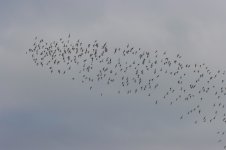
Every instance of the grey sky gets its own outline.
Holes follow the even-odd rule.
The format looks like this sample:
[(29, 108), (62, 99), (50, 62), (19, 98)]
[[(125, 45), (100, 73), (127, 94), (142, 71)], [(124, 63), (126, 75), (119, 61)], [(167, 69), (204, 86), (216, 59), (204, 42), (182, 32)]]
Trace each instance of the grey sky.
[(148, 150), (152, 149), (159, 150), (191, 150), (222, 149), (222, 144), (218, 144), (215, 132), (221, 126), (217, 123), (213, 125), (203, 124), (196, 125), (190, 120), (178, 120), (179, 114), (184, 108), (173, 108), (166, 105), (153, 106), (153, 102), (146, 97), (141, 95), (134, 96), (116, 95), (109, 93), (101, 97), (97, 93), (88, 91), (79, 81), (73, 82), (68, 78), (63, 76), (51, 75), (45, 70), (36, 67), (31, 60), (24, 52), (32, 46), (33, 39), (37, 35), (50, 41), (65, 37), (70, 33), (74, 40), (80, 39), (87, 43), (96, 40), (103, 42), (107, 41), (110, 48), (124, 46), (128, 43), (146, 50), (167, 50), (169, 55), (181, 54), (185, 63), (200, 63), (205, 62), (213, 68), (226, 69), (226, 46), (225, 42), (226, 36), (226, 0), (167, 0), (163, 1), (157, 0), (146, 1), (142, 0), (63, 0), (37, 0), (30, 1), (26, 0), (16, 1), (0, 0), (0, 6), (0, 105), (0, 149), (9, 150), (70, 150), (74, 149), (87, 150)]

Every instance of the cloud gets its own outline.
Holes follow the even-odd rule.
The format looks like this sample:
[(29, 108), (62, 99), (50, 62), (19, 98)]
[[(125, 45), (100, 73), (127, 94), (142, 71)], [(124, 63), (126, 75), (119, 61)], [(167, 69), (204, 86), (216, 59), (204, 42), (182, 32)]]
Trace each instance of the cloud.
[(25, 55), (25, 51), (32, 46), (33, 40), (36, 35), (49, 41), (57, 40), (61, 37), (65, 37), (70, 33), (73, 40), (81, 39), (86, 43), (96, 40), (102, 42), (106, 41), (111, 48), (124, 46), (128, 43), (146, 50), (167, 50), (170, 56), (180, 53), (185, 63), (205, 62), (213, 68), (225, 68), (225, 13), (225, 1), (221, 0), (213, 1), (209, 0), (189, 1), (174, 0), (162, 2), (158, 0), (144, 1), (99, 0), (95, 1), (83, 0), (50, 1), (52, 0), (30, 1), (23, 0), (21, 1), (0, 1), (0, 17), (3, 21), (0, 25), (0, 109), (0, 149), (12, 150), (17, 149), (26, 150), (46, 149), (51, 150), (64, 149), (68, 150), (75, 149), (107, 149), (114, 150), (139, 149), (143, 150), (150, 149), (216, 149), (220, 147), (214, 140), (215, 126), (206, 126), (202, 124), (198, 127), (193, 125), (193, 120), (183, 121), (178, 120), (178, 113), (186, 107), (177, 107), (172, 109), (165, 105), (154, 106), (152, 101), (141, 95), (129, 97), (115, 95), (109, 92), (101, 98), (98, 93), (87, 92), (87, 87), (76, 81), (72, 83), (68, 76), (61, 76), (51, 75), (44, 69), (34, 66), (29, 56)]

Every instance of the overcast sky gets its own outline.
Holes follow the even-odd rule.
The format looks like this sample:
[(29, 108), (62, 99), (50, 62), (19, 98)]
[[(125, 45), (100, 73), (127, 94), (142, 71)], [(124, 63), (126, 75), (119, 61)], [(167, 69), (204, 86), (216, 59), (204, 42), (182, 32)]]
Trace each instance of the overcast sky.
[(186, 63), (205, 63), (213, 68), (226, 69), (226, 46), (225, 42), (226, 36), (226, 0), (220, 0), (115, 0), (30, 0), (0, 0), (0, 123), (0, 149), (5, 150), (104, 150), (189, 150), (203, 150), (222, 149), (222, 144), (217, 143), (215, 132), (221, 126), (216, 123), (212, 125), (208, 124), (201, 124), (195, 125), (191, 120), (178, 120), (182, 108), (178, 107), (173, 108), (163, 104), (156, 106), (146, 97), (141, 95), (133, 96), (106, 94), (102, 97), (98, 94), (90, 91), (78, 81), (72, 82), (68, 77), (53, 75), (46, 71), (35, 66), (29, 56), (25, 54), (26, 50), (32, 47), (35, 36), (42, 37), (49, 41), (57, 40), (61, 37), (65, 37), (70, 33), (73, 40), (79, 39), (87, 43), (96, 40), (108, 43), (109, 47), (120, 47), (129, 43), (136, 47), (140, 47), (145, 50), (166, 50), (169, 55), (180, 53)]

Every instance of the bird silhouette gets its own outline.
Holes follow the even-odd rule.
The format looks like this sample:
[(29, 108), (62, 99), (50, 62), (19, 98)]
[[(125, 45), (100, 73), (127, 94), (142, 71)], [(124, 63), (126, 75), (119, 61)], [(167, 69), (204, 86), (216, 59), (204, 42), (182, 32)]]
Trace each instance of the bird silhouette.
[[(116, 88), (116, 94), (125, 94), (129, 95), (134, 94), (141, 94), (146, 95), (153, 100), (153, 93), (156, 91), (160, 91), (164, 94), (158, 97), (158, 99), (153, 102), (156, 104), (161, 101), (168, 103), (170, 106), (183, 104), (187, 106), (188, 111), (182, 112), (181, 111), (180, 120), (184, 119), (187, 117), (194, 117), (194, 123), (197, 124), (201, 122), (208, 123), (214, 123), (217, 119), (221, 120), (223, 124), (226, 124), (226, 113), (224, 108), (225, 104), (224, 98), (226, 95), (226, 86), (224, 83), (226, 71), (220, 70), (215, 71), (210, 69), (205, 63), (199, 64), (184, 64), (181, 55), (177, 54), (173, 57), (167, 56), (167, 51), (162, 52), (157, 50), (151, 51), (146, 51), (139, 48), (132, 47), (130, 44), (120, 48), (109, 48), (107, 42), (103, 43), (99, 43), (96, 39), (93, 43), (84, 44), (80, 39), (75, 42), (70, 42), (71, 36), (70, 33), (66, 39), (61, 38), (57, 41), (47, 42), (43, 39), (36, 36), (31, 48), (26, 51), (26, 54), (31, 56), (32, 60), (36, 66), (48, 69), (51, 74), (64, 75), (70, 76), (70, 79), (74, 81), (76, 79), (81, 80), (81, 82), (89, 87), (89, 90), (98, 90), (97, 86), (101, 84), (111, 88), (112, 83)], [(222, 141), (224, 131), (218, 131), (217, 133), (222, 135), (218, 141)], [(103, 96), (103, 91), (100, 91), (100, 95)], [(207, 110), (208, 105), (211, 109)], [(226, 150), (226, 145), (224, 147)]]

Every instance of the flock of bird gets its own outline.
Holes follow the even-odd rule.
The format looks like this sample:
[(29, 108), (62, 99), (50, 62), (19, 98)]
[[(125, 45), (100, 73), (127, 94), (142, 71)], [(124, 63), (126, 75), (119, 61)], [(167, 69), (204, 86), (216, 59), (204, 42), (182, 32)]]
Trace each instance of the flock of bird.
[[(71, 42), (70, 34), (64, 39), (60, 38), (58, 41), (48, 42), (45, 41), (36, 37), (32, 48), (25, 52), (30, 55), (35, 65), (48, 69), (51, 74), (57, 74), (61, 75), (68, 74), (72, 80), (78, 80), (87, 85), (89, 90), (95, 90), (100, 89), (100, 95), (103, 96), (104, 90), (108, 87), (115, 89), (115, 93), (120, 94), (140, 94), (145, 95), (151, 99), (155, 105), (162, 102), (166, 102), (170, 105), (179, 105), (190, 106), (191, 108), (181, 114), (179, 118), (182, 119), (189, 116), (193, 116), (195, 118), (194, 123), (196, 124), (200, 122), (209, 123), (215, 122), (219, 120), (226, 125), (226, 115), (225, 108), (226, 106), (224, 98), (226, 95), (225, 75), (226, 71), (218, 70), (214, 71), (209, 68), (205, 63), (201, 64), (184, 64), (181, 59), (181, 55), (178, 54), (174, 57), (169, 57), (166, 52), (161, 52), (157, 50), (150, 51), (146, 51), (133, 47), (128, 44), (121, 48), (108, 48), (107, 43), (98, 43), (96, 39), (93, 43), (85, 44), (79, 40), (73, 43)], [(225, 133), (224, 129), (216, 132), (219, 136), (218, 142), (221, 142)], [(157, 95), (157, 98), (153, 98)]]

